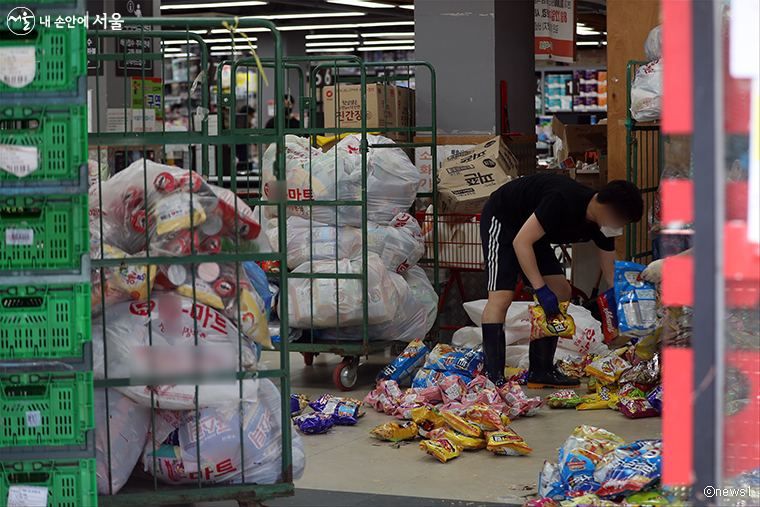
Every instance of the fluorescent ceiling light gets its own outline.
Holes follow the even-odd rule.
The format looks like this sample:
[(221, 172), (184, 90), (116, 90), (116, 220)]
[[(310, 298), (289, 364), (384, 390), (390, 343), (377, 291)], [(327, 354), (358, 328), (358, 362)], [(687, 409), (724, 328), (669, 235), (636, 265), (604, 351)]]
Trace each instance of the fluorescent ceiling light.
[(328, 3), (340, 4), (345, 5), (360, 7), (369, 8), (392, 8), (396, 5), (371, 1), (361, 0), (327, 0)]
[[(579, 41), (575, 43), (577, 44), (575, 45), (582, 46), (599, 46), (600, 42), (596, 41)], [(601, 41), (601, 46), (602, 45), (607, 45), (607, 41)]]
[(413, 44), (415, 43), (414, 39), (408, 39), (406, 40), (400, 39), (396, 40), (385, 40), (365, 41), (363, 45), (370, 45), (391, 44)]
[(359, 45), (359, 41), (341, 41), (339, 42), (313, 42), (304, 44), (307, 47), (318, 47), (335, 46), (339, 46), (343, 47), (350, 46)]
[(347, 47), (343, 48), (309, 48), (305, 50), (308, 53), (329, 52), (346, 53), (350, 53), (356, 51), (356, 48), (352, 47)]
[(387, 37), (414, 37), (414, 32), (379, 32), (377, 33), (363, 33), (360, 35), (364, 38)]
[(186, 58), (189, 56), (192, 58), (200, 58), (200, 56), (190, 54), (186, 53), (173, 53), (165, 56), (167, 57), (165, 58)]
[(324, 13), (309, 13), (287, 14), (276, 15), (254, 16), (249, 16), (240, 19), (255, 18), (269, 20), (307, 19), (342, 17), (353, 17), (364, 16), (367, 14), (363, 12), (326, 12)]
[[(376, 22), (366, 23), (344, 24), (327, 24), (288, 26), (278, 26), (278, 31), (300, 31), (309, 30), (332, 29), (352, 29), (378, 27), (387, 27), (410, 26), (414, 26), (414, 21), (396, 21), (394, 22)], [(243, 28), (235, 31), (248, 33), (253, 32), (269, 32), (270, 30), (266, 28)], [(229, 33), (228, 29), (214, 29), (209, 32), (212, 34)], [(345, 16), (347, 13), (340, 13)]]
[(164, 48), (163, 51), (164, 53), (173, 52), (181, 52), (183, 51), (179, 48)]
[(392, 51), (403, 50), (414, 50), (416, 46), (410, 45), (412, 46), (372, 46), (362, 47), (358, 48), (358, 51), (381, 51), (388, 50)]
[[(180, 45), (189, 44), (200, 44), (195, 40), (192, 39), (188, 40), (175, 40), (161, 41), (165, 45)], [(231, 42), (231, 38), (227, 37), (227, 38), (204, 39), (204, 42), (209, 43)], [(237, 43), (247, 44), (246, 39), (239, 38), (234, 40)], [(252, 42), (258, 41), (256, 37), (251, 37), (247, 38)]]
[(304, 37), (308, 40), (315, 39), (323, 39), (344, 38), (358, 38), (358, 34), (309, 34)]
[[(246, 45), (240, 45), (242, 46), (237, 46), (233, 49), (233, 46), (215, 46), (210, 49), (210, 51), (232, 50), (235, 49), (240, 50), (250, 50), (250, 47)], [(257, 45), (253, 45), (254, 50), (255, 49), (259, 48), (258, 47)]]
[(220, 2), (210, 2), (206, 3), (163, 5), (160, 6), (160, 10), (180, 10), (191, 9), (210, 8), (233, 7), (241, 7), (245, 6), (248, 7), (265, 5), (269, 3), (265, 1), (224, 1)]
[(397, 7), (404, 9), (414, 10), (414, 6), (413, 4), (411, 5), (400, 5)]

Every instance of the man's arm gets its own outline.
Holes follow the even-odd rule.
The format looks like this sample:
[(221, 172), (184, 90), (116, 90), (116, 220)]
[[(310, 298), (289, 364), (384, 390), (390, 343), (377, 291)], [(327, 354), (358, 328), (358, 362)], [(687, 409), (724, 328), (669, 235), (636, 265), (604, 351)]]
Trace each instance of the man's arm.
[(614, 271), (615, 251), (607, 251), (602, 249), (597, 246), (598, 257), (603, 274), (608, 288), (614, 287)]
[(516, 236), (513, 242), (513, 246), (520, 265), (523, 271), (528, 278), (534, 289), (538, 289), (546, 284), (545, 283), (539, 271), (533, 247), (534, 243), (544, 236), (545, 232), (535, 214), (532, 214), (522, 227)]

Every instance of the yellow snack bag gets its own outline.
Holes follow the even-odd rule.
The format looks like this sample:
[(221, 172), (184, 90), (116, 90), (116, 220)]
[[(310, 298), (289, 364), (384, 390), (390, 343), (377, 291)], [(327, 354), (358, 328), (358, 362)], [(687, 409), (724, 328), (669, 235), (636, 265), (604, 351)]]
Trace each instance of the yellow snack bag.
[(147, 267), (138, 265), (122, 265), (115, 269), (113, 276), (113, 283), (118, 287), (130, 295), (131, 298), (136, 300), (147, 299), (152, 288), (156, 273), (156, 266), (152, 265)]
[(444, 464), (451, 459), (458, 457), (462, 449), (458, 446), (446, 439), (440, 439), (436, 440), (425, 440), (420, 443), (420, 449), (435, 457)]
[(560, 313), (554, 318), (548, 319), (542, 306), (536, 301), (535, 305), (530, 306), (529, 310), (531, 317), (531, 341), (544, 337), (550, 336), (571, 337), (575, 335), (576, 329), (574, 319), (568, 314), (569, 302), (559, 302)]
[(587, 396), (583, 398), (583, 403), (576, 406), (576, 410), (589, 410), (609, 408), (616, 405), (620, 398), (618, 394), (614, 393), (609, 389), (603, 386), (598, 393)]
[[(221, 298), (216, 293), (210, 284), (200, 279), (195, 279), (195, 294), (197, 301), (201, 303), (219, 310), (224, 310), (224, 305)], [(179, 294), (189, 298), (193, 298), (193, 285), (188, 284), (177, 287), (177, 291)]]
[(433, 407), (423, 405), (412, 409), (411, 414), (412, 419), (418, 426), (418, 431), (421, 436), (425, 437), (429, 431), (439, 428), (445, 427), (448, 424), (439, 410)]
[(590, 364), (585, 368), (585, 372), (590, 375), (595, 377), (603, 383), (608, 384), (615, 383), (622, 373), (631, 367), (630, 363), (615, 354), (611, 354), (600, 358)]
[(504, 431), (498, 431), (487, 433), (487, 449), (492, 452), (499, 455), (518, 456), (528, 454), (532, 452), (532, 448), (527, 445), (524, 440), (517, 435), (512, 429), (508, 428)]
[(473, 438), (462, 435), (448, 428), (439, 428), (428, 432), (427, 437), (432, 440), (446, 439), (456, 445), (460, 446), (464, 450), (478, 450), (486, 447), (486, 443), (485, 439), (479, 438)]
[[(162, 198), (156, 203), (155, 214), (157, 226), (156, 231), (158, 235), (161, 235), (178, 230), (189, 229), (191, 224), (190, 194), (182, 191), (177, 191), (169, 194)], [(198, 201), (197, 195), (193, 200), (192, 207), (192, 212), (193, 216), (192, 220), (193, 226), (197, 226), (206, 220), (206, 215), (202, 205)]]
[[(502, 415), (485, 403), (476, 403), (464, 413), (464, 418), (468, 421), (476, 425), (485, 431), (491, 431), (504, 430), (506, 426), (502, 419)], [(507, 416), (507, 424), (509, 423), (509, 419)]]
[(482, 430), (476, 425), (466, 421), (466, 420), (459, 416), (448, 412), (443, 412), (443, 416), (447, 424), (452, 428), (462, 434), (474, 438), (481, 438), (483, 434)]
[(252, 294), (247, 290), (241, 290), (240, 295), (241, 325), (243, 333), (247, 336), (252, 337), (254, 342), (259, 343), (264, 347), (274, 349), (271, 339), (266, 317), (262, 313)]
[(377, 427), (370, 432), (371, 435), (381, 440), (395, 442), (403, 440), (412, 440), (417, 436), (418, 430), (417, 425), (413, 422), (398, 423), (394, 422), (388, 422)]

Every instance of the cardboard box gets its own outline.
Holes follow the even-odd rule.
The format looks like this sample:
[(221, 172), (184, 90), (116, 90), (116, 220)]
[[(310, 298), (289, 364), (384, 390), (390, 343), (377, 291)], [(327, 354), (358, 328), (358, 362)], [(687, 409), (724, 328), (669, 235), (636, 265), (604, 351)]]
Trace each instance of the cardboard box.
[[(361, 110), (361, 85), (341, 85), (339, 95), (340, 105), (336, 108), (336, 103), (338, 99), (338, 94), (335, 86), (323, 87), (323, 104), (325, 128), (355, 128), (360, 129), (362, 125)], [(366, 125), (368, 129), (379, 129), (396, 126), (396, 87), (371, 83), (366, 85), (366, 112), (367, 116)]]
[(518, 177), (518, 161), (499, 136), (486, 142), (447, 158), (442, 164), (438, 174), (439, 212), (448, 214), (459, 213), (480, 213), (493, 192), (504, 184)]
[(598, 171), (584, 171), (573, 168), (571, 170), (571, 177), (577, 181), (594, 190), (599, 191), (607, 183), (608, 175), (608, 167), (607, 162), (608, 158), (607, 147), (602, 148), (598, 148), (595, 150), (599, 168)]
[(554, 134), (562, 140), (562, 148), (557, 154), (557, 160), (563, 160), (571, 156), (575, 161), (584, 160), (586, 151), (593, 150), (600, 148), (606, 148), (607, 144), (607, 125), (565, 125), (554, 115), (552, 125)]
[(396, 91), (396, 109), (395, 111), (396, 127), (406, 127), (410, 126), (411, 117), (410, 104), (409, 100), (410, 98), (410, 92), (409, 88), (398, 86), (400, 87), (395, 87)]

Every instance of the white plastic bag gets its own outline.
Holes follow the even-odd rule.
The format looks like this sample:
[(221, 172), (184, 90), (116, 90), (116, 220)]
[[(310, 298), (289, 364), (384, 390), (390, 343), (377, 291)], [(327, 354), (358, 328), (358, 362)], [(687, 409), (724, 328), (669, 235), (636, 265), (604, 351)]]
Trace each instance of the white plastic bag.
[(423, 268), (419, 266), (413, 266), (402, 275), (409, 286), (415, 299), (422, 303), (425, 308), (427, 316), (427, 324), (425, 333), (429, 332), (434, 324), (438, 314), (438, 308), (439, 298), (427, 276)]
[[(354, 258), (361, 254), (361, 230), (349, 227), (337, 227), (295, 216), (290, 216), (287, 220), (288, 268), (293, 269), (312, 259), (316, 261), (341, 259), (346, 258)], [(271, 220), (268, 225), (266, 233), (273, 251), (279, 251), (279, 234), (276, 220)]]
[(451, 343), (453, 346), (472, 349), (481, 344), (482, 344), (482, 331), (480, 327), (468, 326), (456, 330), (453, 334)]
[(640, 67), (636, 72), (631, 88), (631, 115), (633, 119), (640, 122), (653, 121), (659, 120), (661, 115), (662, 75), (662, 60), (658, 59), (646, 65)]
[(646, 59), (651, 62), (660, 59), (662, 55), (661, 46), (661, 39), (662, 25), (658, 25), (650, 31), (645, 42), (644, 50)]
[[(399, 294), (400, 303), (392, 321), (381, 324), (368, 326), (368, 339), (374, 341), (401, 341), (409, 343), (415, 339), (424, 339), (428, 327), (426, 311), (422, 303), (416, 299), (405, 280), (399, 274), (389, 273)], [(322, 330), (322, 338), (328, 340), (363, 341), (363, 326), (352, 327), (342, 328), (337, 333), (335, 328)]]
[[(576, 334), (571, 338), (560, 338), (554, 358), (559, 360), (567, 355), (581, 356), (591, 353), (603, 355), (609, 351), (604, 341), (601, 325), (597, 320), (593, 318), (590, 312), (581, 306), (570, 304), (568, 310), (569, 315), (574, 319), (576, 326)], [(505, 324), (505, 330), (507, 345), (507, 366), (526, 368), (528, 364), (528, 348), (530, 341), (531, 325), (529, 307), (535, 303), (515, 301), (510, 305)], [(482, 316), (487, 300), (478, 300), (462, 304), (466, 311), (476, 325), (482, 326)]]
[[(223, 314), (201, 303), (193, 304), (191, 299), (169, 294), (156, 294), (149, 313), (148, 301), (125, 302), (114, 305), (107, 309), (105, 315), (94, 320), (92, 324), (93, 358), (93, 372), (96, 379), (105, 378), (105, 353), (103, 339), (103, 317), (107, 325), (108, 378), (128, 378), (135, 375), (160, 374), (214, 373), (220, 371), (236, 371), (238, 366), (238, 330)], [(195, 385), (164, 385), (160, 386), (134, 386), (115, 388), (143, 406), (151, 407), (151, 393), (157, 408), (180, 410), (195, 408)], [(238, 383), (232, 382), (223, 384), (202, 384), (199, 389), (199, 402), (202, 405), (239, 399)], [(242, 363), (244, 371), (252, 371), (257, 369), (256, 354), (250, 343), (242, 339)], [(255, 400), (257, 381), (244, 382), (244, 394), (247, 399)], [(194, 346), (196, 321), (199, 347)]]
[[(125, 485), (140, 457), (147, 439), (151, 423), (151, 412), (149, 408), (140, 406), (129, 398), (113, 390), (108, 393), (108, 413), (106, 409), (106, 397), (104, 389), (95, 389), (94, 399), (97, 489), (99, 494), (115, 494)], [(109, 429), (110, 431), (110, 460), (109, 457)], [(109, 476), (113, 491), (109, 486)]]
[[(354, 326), (363, 323), (363, 305), (364, 291), (361, 279), (316, 279), (312, 280), (294, 278), (288, 283), (289, 297), (289, 327), (308, 329), (330, 328), (337, 326)], [(398, 291), (388, 272), (376, 254), (368, 253), (368, 284), (369, 288), (368, 315), (368, 325), (387, 323), (394, 318), (399, 301)], [(293, 273), (336, 273), (336, 261), (316, 261), (312, 263), (305, 263), (293, 270)], [(362, 261), (343, 259), (337, 262), (338, 273), (347, 273), (362, 274)]]
[(378, 254), (388, 270), (394, 273), (402, 274), (417, 263), (424, 253), (424, 246), (421, 229), (416, 219), (407, 213), (399, 213), (393, 218), (388, 226), (368, 225), (368, 250)]
[[(150, 475), (155, 475), (161, 482), (169, 484), (197, 484), (199, 471), (202, 483), (242, 483), (244, 474), (246, 483), (273, 484), (282, 480), (282, 439), (281, 396), (275, 385), (269, 379), (260, 379), (257, 401), (243, 400), (243, 442), (241, 442), (239, 403), (218, 404), (200, 409), (200, 424), (194, 410), (175, 413), (174, 424), (178, 428), (177, 443), (165, 443), (156, 449), (156, 469), (153, 468), (153, 445), (146, 445), (142, 457), (143, 471)], [(293, 480), (299, 480), (305, 468), (305, 455), (300, 437), (292, 428)], [(245, 454), (245, 471), (241, 457), (241, 448)], [(200, 446), (200, 463), (196, 460)], [(293, 424), (288, 417), (285, 424)]]

